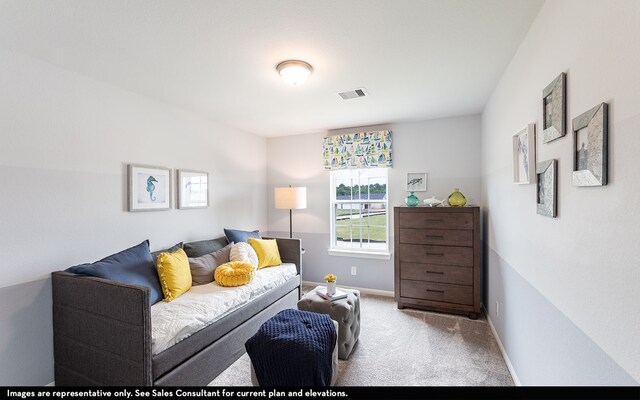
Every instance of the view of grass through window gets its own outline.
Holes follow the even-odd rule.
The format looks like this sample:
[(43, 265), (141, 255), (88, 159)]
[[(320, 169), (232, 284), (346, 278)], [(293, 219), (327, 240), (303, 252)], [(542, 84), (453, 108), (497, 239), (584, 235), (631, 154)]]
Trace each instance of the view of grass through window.
[(387, 170), (383, 168), (371, 169), (347, 170), (332, 171), (334, 198), (333, 202), (334, 214), (333, 228), (335, 233), (334, 248), (381, 250), (387, 250)]

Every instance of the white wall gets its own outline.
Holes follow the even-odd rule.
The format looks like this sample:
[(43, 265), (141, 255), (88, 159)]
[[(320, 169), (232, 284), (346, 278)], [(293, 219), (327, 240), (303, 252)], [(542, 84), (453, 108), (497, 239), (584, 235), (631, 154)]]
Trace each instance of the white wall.
[[(3, 260), (0, 289), (36, 280), (47, 279), (50, 273), (78, 263), (90, 262), (150, 238), (152, 251), (179, 242), (222, 236), (224, 227), (265, 229), (267, 225), (266, 198), (266, 139), (223, 126), (178, 108), (123, 90), (12, 52), (0, 50), (0, 226)], [(211, 175), (210, 208), (201, 210), (177, 210), (131, 213), (126, 211), (126, 166), (129, 162), (205, 171)], [(9, 363), (13, 362), (1, 356), (17, 345), (27, 350), (35, 344), (20, 339), (21, 331), (31, 329), (21, 324), (27, 306), (14, 309), (4, 303), (0, 326), (0, 358)], [(47, 372), (38, 375), (38, 368), (50, 368), (52, 360), (36, 356), (37, 363), (20, 368), (0, 366), (0, 384), (46, 384), (54, 379), (44, 380)], [(39, 340), (51, 344), (51, 330), (41, 333)], [(50, 297), (43, 296), (49, 303), (41, 306), (50, 313)], [(24, 294), (30, 298), (43, 298), (32, 294)]]
[[(640, 381), (640, 258), (640, 194), (638, 153), (640, 146), (640, 1), (613, 1), (555, 0), (546, 2), (492, 96), (482, 115), (482, 157), (485, 240), (489, 257), (489, 310), (523, 384), (602, 384), (629, 383), (624, 371), (634, 379)], [(572, 151), (571, 119), (602, 102), (609, 102), (609, 185), (595, 188), (574, 187), (571, 183)], [(532, 122), (536, 122), (538, 161), (558, 158), (558, 219), (536, 215), (535, 185), (512, 185), (512, 164), (511, 136)], [(567, 73), (567, 113), (568, 135), (548, 144), (542, 144), (541, 131), (541, 90), (562, 71)], [(595, 344), (593, 349), (577, 348), (575, 357), (567, 353), (567, 359), (548, 353), (553, 344), (539, 342), (537, 337), (548, 335), (543, 329), (556, 329), (551, 336), (566, 348), (576, 335), (584, 333)], [(548, 301), (577, 327), (575, 331), (547, 325), (543, 314), (538, 321), (530, 312), (538, 302)], [(573, 362), (580, 353), (597, 352), (599, 348), (624, 370), (616, 374), (615, 367), (588, 359), (581, 366)], [(536, 294), (524, 303), (527, 293), (509, 289), (511, 272), (503, 269), (513, 269)], [(581, 368), (590, 369), (606, 379), (586, 381), (586, 375), (572, 376)], [(495, 301), (501, 301), (499, 318), (495, 313)]]
[[(329, 214), (330, 210), (329, 171), (323, 170), (322, 161), (323, 136), (366, 130), (390, 129), (393, 133), (393, 167), (389, 171), (389, 207), (403, 205), (407, 194), (405, 190), (407, 172), (425, 172), (429, 173), (427, 192), (415, 192), (420, 199), (436, 195), (440, 200), (447, 197), (458, 186), (470, 204), (478, 204), (480, 200), (480, 117), (477, 115), (409, 123), (397, 123), (374, 127), (341, 129), (324, 133), (272, 138), (268, 139), (268, 192), (269, 232), (280, 235), (288, 235), (289, 214), (287, 210), (274, 209), (273, 189), (278, 186), (307, 186), (307, 209), (293, 211), (293, 225), (294, 235), (302, 238), (306, 252), (304, 258), (303, 279), (318, 282), (329, 272), (337, 274), (341, 284), (384, 290), (393, 290), (393, 260), (384, 261), (348, 257), (329, 256), (327, 252), (330, 242)], [(350, 266), (358, 266), (357, 276), (350, 276)]]

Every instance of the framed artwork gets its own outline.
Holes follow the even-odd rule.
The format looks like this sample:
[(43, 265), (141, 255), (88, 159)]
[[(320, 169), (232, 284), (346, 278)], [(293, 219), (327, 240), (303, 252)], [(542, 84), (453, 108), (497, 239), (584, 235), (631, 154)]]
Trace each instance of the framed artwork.
[(205, 208), (209, 207), (208, 173), (204, 172), (184, 170), (177, 170), (177, 184), (178, 207), (180, 209), (190, 209)]
[(538, 214), (555, 218), (557, 214), (557, 160), (553, 159), (545, 161), (536, 164), (537, 186), (537, 212)]
[(513, 148), (513, 183), (520, 184), (529, 184), (535, 181), (535, 173), (534, 169), (535, 163), (535, 124), (528, 124), (526, 128), (512, 136)]
[(407, 175), (406, 187), (406, 191), (410, 192), (423, 191), (427, 191), (427, 173), (409, 172)]
[(171, 170), (163, 167), (148, 166), (142, 165), (128, 164), (128, 211), (144, 211), (167, 210), (171, 207)]
[(572, 182), (574, 186), (600, 186), (607, 185), (608, 161), (607, 153), (608, 151), (608, 107), (607, 103), (602, 103), (573, 119), (572, 124), (574, 150)]
[(566, 74), (563, 72), (550, 83), (543, 91), (543, 143), (547, 143), (562, 137), (566, 135), (566, 128), (565, 124), (566, 118)]

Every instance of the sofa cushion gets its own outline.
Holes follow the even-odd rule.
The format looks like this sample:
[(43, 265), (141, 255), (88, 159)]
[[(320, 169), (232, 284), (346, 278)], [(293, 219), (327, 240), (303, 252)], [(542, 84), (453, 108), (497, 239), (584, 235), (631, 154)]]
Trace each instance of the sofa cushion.
[(258, 267), (258, 258), (257, 254), (251, 245), (245, 242), (240, 242), (233, 245), (230, 252), (230, 261), (245, 262), (251, 264), (256, 270)]
[(242, 261), (231, 261), (217, 267), (215, 271), (215, 280), (220, 286), (233, 287), (244, 285), (252, 281), (255, 275), (255, 269), (253, 265)]
[(271, 239), (265, 240), (259, 239), (249, 238), (249, 243), (255, 251), (257, 255), (258, 259), (258, 269), (279, 265), (282, 263), (279, 252), (277, 243), (275, 239)]
[(221, 238), (185, 243), (183, 247), (188, 257), (194, 258), (209, 254), (221, 249), (230, 243), (225, 237), (221, 237)]
[(229, 229), (225, 228), (224, 231), (226, 237), (229, 242), (233, 242), (237, 243), (242, 242), (248, 242), (248, 239), (251, 238), (261, 239), (261, 236), (258, 230), (250, 231), (246, 231), (233, 229)]
[(183, 249), (179, 249), (172, 253), (163, 253), (158, 256), (157, 263), (157, 271), (164, 295), (164, 301), (169, 302), (177, 298), (191, 288), (192, 282), (191, 274), (187, 256)]
[(152, 252), (151, 253), (152, 258), (155, 266), (157, 259), (157, 257), (162, 253), (171, 253), (183, 248), (183, 242), (180, 242), (176, 244), (169, 248)]
[(230, 252), (233, 244), (229, 244), (223, 248), (212, 253), (206, 254), (200, 257), (190, 258), (188, 259), (192, 278), (192, 285), (203, 285), (214, 281), (214, 271), (219, 266), (230, 261)]
[(149, 248), (149, 241), (146, 240), (140, 244), (109, 256), (93, 263), (82, 264), (68, 268), (66, 272), (102, 278), (119, 282), (144, 286), (148, 287), (150, 291), (150, 304), (154, 304), (163, 299), (162, 289)]

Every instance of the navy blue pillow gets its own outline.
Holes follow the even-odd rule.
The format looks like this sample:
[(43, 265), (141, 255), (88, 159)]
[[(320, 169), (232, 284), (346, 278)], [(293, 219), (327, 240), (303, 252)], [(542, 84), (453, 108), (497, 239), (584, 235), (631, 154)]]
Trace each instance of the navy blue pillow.
[(261, 236), (258, 230), (252, 231), (246, 231), (231, 229), (226, 229), (225, 227), (224, 232), (226, 237), (229, 243), (233, 242), (237, 243), (242, 242), (248, 242), (249, 238), (261, 239)]
[(156, 269), (149, 248), (149, 241), (146, 240), (138, 245), (109, 256), (93, 263), (77, 265), (66, 269), (66, 272), (102, 278), (124, 283), (146, 286), (150, 289), (150, 304), (154, 304), (163, 299), (163, 294)]

